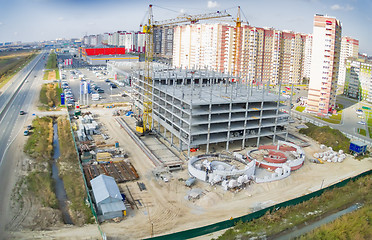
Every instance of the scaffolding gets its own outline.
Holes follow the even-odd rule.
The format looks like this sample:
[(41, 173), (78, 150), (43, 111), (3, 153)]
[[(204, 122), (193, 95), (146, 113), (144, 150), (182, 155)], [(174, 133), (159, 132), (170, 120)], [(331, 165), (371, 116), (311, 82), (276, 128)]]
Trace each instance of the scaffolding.
[(243, 79), (236, 80), (236, 76), (215, 72), (205, 69), (201, 70), (187, 69), (154, 69), (152, 79), (152, 88), (144, 88), (145, 82), (143, 72), (136, 72), (132, 77), (132, 96), (135, 107), (136, 113), (140, 115), (144, 108), (143, 104), (148, 96), (147, 91), (151, 89), (152, 102), (153, 106), (152, 113), (152, 121), (153, 130), (161, 135), (180, 151), (188, 150), (205, 145), (207, 154), (209, 153), (211, 144), (224, 143), (228, 152), (229, 144), (234, 141), (241, 141), (241, 147), (245, 148), (248, 139), (257, 139), (255, 145), (259, 146), (262, 137), (271, 137), (275, 142), (276, 136), (286, 134), (288, 130), (289, 114), (284, 110), (288, 107), (281, 103), (287, 100), (283, 95), (270, 93), (268, 84), (254, 85)]

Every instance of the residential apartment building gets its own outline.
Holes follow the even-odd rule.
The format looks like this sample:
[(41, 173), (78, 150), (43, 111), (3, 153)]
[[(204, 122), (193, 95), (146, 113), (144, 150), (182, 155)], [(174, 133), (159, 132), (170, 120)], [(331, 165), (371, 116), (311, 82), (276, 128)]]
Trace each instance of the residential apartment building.
[(304, 69), (303, 76), (308, 79), (310, 78), (311, 59), (312, 53), (312, 48), (313, 38), (312, 34), (307, 34), (306, 37), (304, 50), (304, 54), (303, 69)]
[(350, 57), (356, 58), (358, 57), (359, 45), (359, 41), (350, 37), (342, 37), (341, 44), (341, 48), (340, 63), (338, 77), (338, 85), (344, 86), (345, 80), (346, 66), (345, 64), (346, 60)]
[(365, 100), (372, 103), (372, 62), (365, 59), (357, 58), (348, 58), (345, 63), (345, 76), (344, 95), (353, 98), (360, 100)]
[(340, 21), (333, 17), (326, 16), (318, 14), (314, 16), (313, 35), (313, 44), (311, 64), (309, 88), (308, 94), (307, 109), (309, 112), (326, 114), (334, 110), (336, 102), (336, 93), (339, 68), (341, 40), (341, 33), (342, 29)]
[(173, 39), (174, 27), (172, 26), (162, 26), (160, 27), (156, 27), (155, 26), (153, 35), (154, 45), (154, 54), (156, 58), (161, 59), (168, 59), (170, 63), (173, 53)]
[(176, 67), (192, 68), (199, 67), (208, 67), (216, 71), (229, 73), (242, 77), (243, 81), (264, 82), (269, 82), (272, 84), (277, 84), (281, 81), (287, 84), (296, 84), (301, 82), (304, 74), (303, 64), (304, 58), (304, 50), (306, 39), (306, 35), (301, 34), (288, 31), (281, 31), (271, 28), (260, 28), (249, 26), (244, 26), (237, 28), (229, 25), (219, 24), (197, 24), (195, 25), (187, 25), (175, 27), (174, 32), (173, 65)]

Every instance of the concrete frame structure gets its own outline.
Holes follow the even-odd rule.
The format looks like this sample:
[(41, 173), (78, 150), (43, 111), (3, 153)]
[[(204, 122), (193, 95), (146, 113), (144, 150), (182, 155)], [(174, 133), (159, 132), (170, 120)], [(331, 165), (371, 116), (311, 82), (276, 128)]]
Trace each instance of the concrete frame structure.
[(176, 70), (166, 70), (154, 71), (151, 88), (145, 87), (147, 83), (143, 79), (142, 73), (138, 72), (132, 76), (132, 95), (135, 114), (142, 115), (143, 101), (148, 95), (144, 93), (145, 89), (152, 89), (152, 130), (161, 135), (180, 151), (188, 150), (202, 146), (206, 146), (206, 153), (210, 152), (211, 144), (226, 143), (226, 150), (229, 150), (229, 144), (234, 141), (241, 141), (241, 148), (246, 147), (246, 141), (250, 139), (257, 139), (257, 147), (262, 137), (271, 137), (275, 143), (277, 135), (288, 134), (287, 128), (289, 115), (282, 110), (288, 107), (283, 105), (279, 102), (288, 99), (271, 93), (265, 88), (269, 85), (254, 86), (244, 81), (232, 82), (232, 76), (207, 70), (197, 70), (180, 69)]
[(318, 14), (314, 16), (313, 39), (312, 57), (307, 107), (307, 111), (320, 114), (327, 114), (335, 109), (336, 101), (337, 82), (338, 78), (340, 56), (341, 38), (341, 25), (340, 21), (333, 17), (326, 16)]

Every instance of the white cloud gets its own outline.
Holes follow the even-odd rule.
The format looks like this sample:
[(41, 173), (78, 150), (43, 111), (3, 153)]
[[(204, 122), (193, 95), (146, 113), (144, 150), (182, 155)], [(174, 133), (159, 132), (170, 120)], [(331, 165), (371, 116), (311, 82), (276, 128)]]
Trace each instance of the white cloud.
[(3, 25), (2, 21), (1, 23), (0, 21), (0, 25)]
[(354, 9), (354, 7), (353, 7), (348, 4), (346, 6), (342, 6), (338, 4), (335, 4), (331, 6), (331, 10), (337, 11), (340, 10), (346, 11), (350, 11)]
[(220, 5), (216, 2), (218, 1), (208, 1), (207, 7), (210, 8), (215, 8), (219, 6)]
[(58, 19), (59, 21), (63, 21), (64, 19), (64, 17), (59, 17)]

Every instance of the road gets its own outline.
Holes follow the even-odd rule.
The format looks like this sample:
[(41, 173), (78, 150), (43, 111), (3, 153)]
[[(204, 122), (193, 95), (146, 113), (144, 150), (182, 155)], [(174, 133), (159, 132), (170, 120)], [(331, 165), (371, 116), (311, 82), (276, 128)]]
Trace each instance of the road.
[[(22, 125), (27, 117), (26, 115), (19, 115), (20, 110), (28, 112), (31, 101), (28, 101), (36, 94), (37, 94), (32, 86), (36, 76), (42, 77), (42, 71), (46, 62), (42, 57), (47, 54), (43, 52), (27, 65), (16, 77), (11, 80), (11, 83), (1, 96), (0, 102), (1, 108), (0, 117), (0, 166), (1, 166), (5, 151), (11, 142), (22, 129)], [(17, 93), (18, 87), (20, 87), (19, 91)]]
[[(39, 93), (38, 88), (42, 80), (45, 61), (42, 57), (47, 52), (43, 52), (38, 56), (15, 77), (11, 81), (10, 85), (5, 91), (6, 95), (2, 96), (1, 101), (2, 110), (1, 114), (2, 118), (0, 121), (0, 179), (2, 191), (0, 195), (0, 239), (4, 237), (3, 232), (9, 216), (9, 203), (13, 187), (17, 179), (17, 176), (20, 171), (18, 164), (23, 152), (23, 145), (25, 141), (22, 135), (25, 128), (25, 123), (28, 117), (30, 108)], [(26, 111), (26, 115), (19, 115), (20, 110)], [(9, 106), (4, 108), (4, 107), (9, 100)], [(13, 93), (15, 97), (11, 97)], [(18, 86), (20, 87), (18, 92)]]

